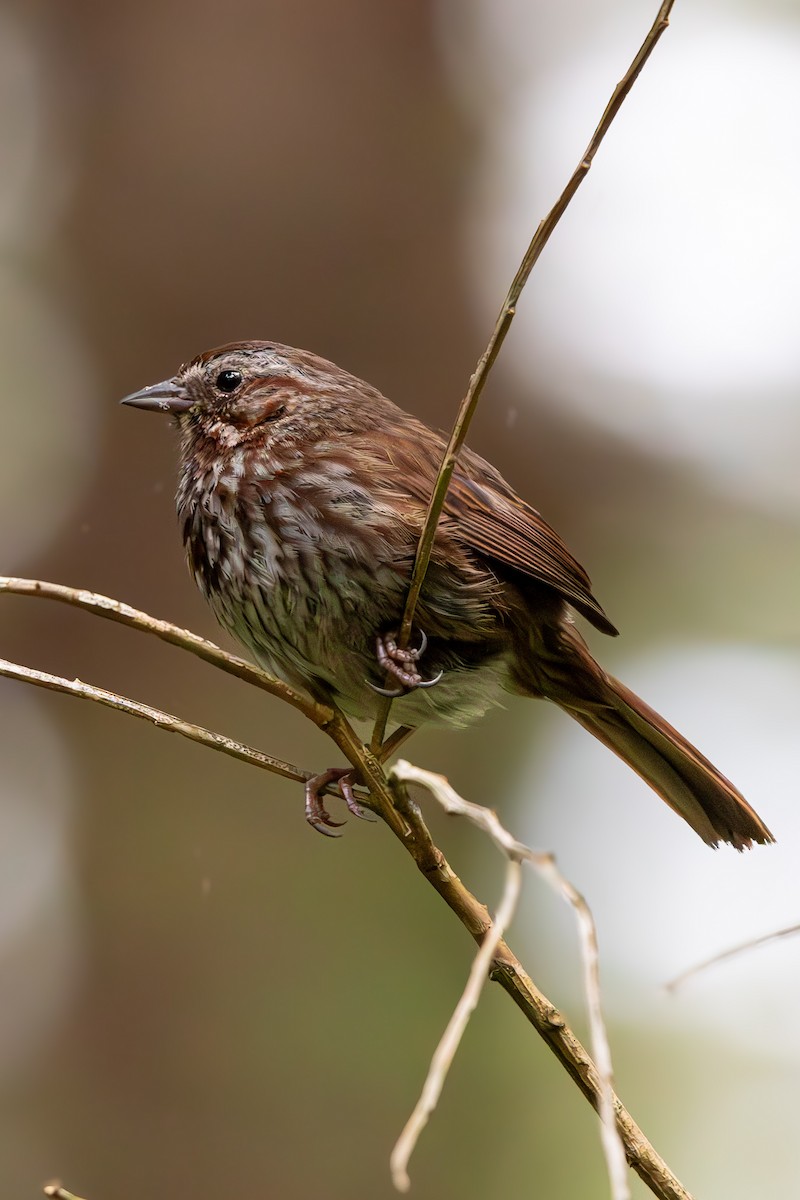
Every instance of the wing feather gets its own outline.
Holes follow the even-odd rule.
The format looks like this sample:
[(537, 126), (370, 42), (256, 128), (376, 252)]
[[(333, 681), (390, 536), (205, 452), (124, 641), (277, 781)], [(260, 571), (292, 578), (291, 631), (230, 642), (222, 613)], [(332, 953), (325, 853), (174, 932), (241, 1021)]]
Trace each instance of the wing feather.
[(498, 474), (495, 486), (479, 483), (464, 473), (455, 471), (444, 510), (456, 519), (458, 536), (463, 543), (489, 558), (553, 588), (603, 633), (614, 635), (618, 633), (591, 592), (591, 580), (559, 536), (536, 511), (520, 499)]
[[(446, 496), (443, 518), (451, 523), (451, 532), (467, 550), (473, 550), (488, 560), (552, 588), (598, 629), (611, 636), (618, 633), (593, 595), (589, 577), (558, 535), (538, 512), (522, 501), (498, 471), (478, 454), (463, 447)], [(372, 402), (388, 406), (388, 414), (402, 436), (377, 444), (372, 430), (355, 438), (356, 447), (372, 462), (373, 477), (392, 496), (411, 495), (421, 505), (427, 505), (445, 443), (443, 437), (381, 397)]]

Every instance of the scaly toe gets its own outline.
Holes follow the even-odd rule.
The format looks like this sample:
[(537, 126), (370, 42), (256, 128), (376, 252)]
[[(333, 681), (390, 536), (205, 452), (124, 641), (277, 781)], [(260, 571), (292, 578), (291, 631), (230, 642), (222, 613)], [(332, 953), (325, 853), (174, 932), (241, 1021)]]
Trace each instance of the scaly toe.
[(376, 819), (372, 813), (362, 808), (358, 801), (354, 791), (354, 773), (350, 773), (343, 775), (339, 781), (339, 788), (348, 809), (355, 817), (373, 823)]
[(333, 820), (323, 804), (322, 795), (326, 787), (333, 783), (337, 784), (341, 796), (350, 812), (357, 818), (373, 822), (376, 818), (359, 804), (354, 790), (355, 782), (355, 773), (352, 768), (330, 768), (307, 780), (305, 786), (305, 816), (308, 823), (317, 831), (328, 837), (338, 837), (342, 835), (332, 831), (345, 823)]
[(314, 829), (328, 837), (340, 837), (332, 831), (344, 823), (335, 821), (331, 818), (322, 801), (322, 793), (327, 786), (349, 772), (347, 768), (331, 768), (307, 780), (305, 786), (305, 816), (307, 821)]
[(372, 689), (379, 694), (394, 699), (405, 692), (434, 686), (442, 677), (443, 671), (431, 680), (424, 680), (414, 665), (424, 653), (428, 645), (428, 638), (424, 631), (420, 630), (420, 646), (415, 649), (401, 648), (397, 645), (396, 634), (390, 633), (376, 637), (376, 655), (379, 666), (389, 675), (393, 676), (401, 686), (401, 691), (377, 686), (367, 681)]

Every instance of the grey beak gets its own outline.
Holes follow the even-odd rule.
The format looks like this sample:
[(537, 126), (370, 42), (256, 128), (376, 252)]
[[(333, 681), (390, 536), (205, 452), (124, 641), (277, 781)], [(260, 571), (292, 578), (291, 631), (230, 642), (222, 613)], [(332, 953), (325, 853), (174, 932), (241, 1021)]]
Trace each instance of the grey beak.
[(146, 410), (165, 412), (175, 414), (183, 413), (193, 407), (194, 402), (187, 394), (183, 386), (174, 380), (170, 379), (144, 388), (123, 398), (119, 403)]

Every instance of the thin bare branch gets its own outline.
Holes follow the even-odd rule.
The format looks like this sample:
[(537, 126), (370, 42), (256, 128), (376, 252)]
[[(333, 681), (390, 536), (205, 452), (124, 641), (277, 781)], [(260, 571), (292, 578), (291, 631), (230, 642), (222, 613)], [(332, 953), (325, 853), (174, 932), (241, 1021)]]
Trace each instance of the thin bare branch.
[(155, 636), (164, 641), (187, 651), (222, 670), (275, 696), (296, 708), (322, 728), (332, 718), (333, 710), (318, 704), (248, 661), (223, 650), (215, 644), (187, 630), (138, 610), (118, 600), (82, 589), (40, 580), (0, 576), (0, 593), (38, 597), (57, 601)]
[[(376, 756), (363, 744), (337, 709), (324, 710), (319, 727), (332, 739), (358, 771), (369, 792), (368, 805), (380, 815), (426, 878), (477, 942), (483, 943), (492, 926), (488, 911), (462, 883), (433, 842), (418, 809), (397, 780), (390, 785)], [(536, 987), (504, 940), (498, 941), (493, 957), (490, 977), (500, 983), (556, 1056), (584, 1096), (599, 1112), (603, 1083), (596, 1066), (558, 1011)], [(311, 774), (223, 736), (182, 721), (172, 715), (76, 680), (72, 681), (0, 660), (0, 675), (89, 700), (134, 715), (252, 764), (304, 782)], [(690, 1196), (646, 1138), (617, 1097), (613, 1098), (615, 1116), (630, 1164), (659, 1200), (691, 1200)], [(43, 595), (46, 588), (58, 589), (58, 585), (40, 585), (38, 581), (26, 581), (25, 595)], [(152, 633), (158, 622), (144, 614), (137, 614), (136, 627)], [(183, 631), (170, 627), (176, 634), (175, 644), (183, 644)], [(524, 853), (528, 849), (511, 839), (515, 848)], [(95, 612), (92, 604), (78, 604)], [(226, 662), (214, 663), (227, 670)], [(96, 613), (107, 617), (107, 610)], [(172, 633), (164, 640), (173, 641)], [(74, 589), (64, 589), (65, 596)]]
[[(188, 632), (104, 596), (39, 581), (0, 577), (0, 591), (59, 600), (156, 636), (288, 702), (329, 735), (357, 770), (370, 792), (370, 805), (379, 813), (423, 873), (481, 947), (470, 974), (470, 980), (439, 1049), (417, 1116), (419, 1127), (406, 1153), (399, 1142), (392, 1162), (397, 1182), (407, 1184), (407, 1161), (417, 1135), (432, 1110), (461, 1035), (489, 970), (560, 1060), (574, 1082), (602, 1116), (605, 1130), (618, 1129), (629, 1161), (653, 1193), (662, 1200), (692, 1200), (611, 1090), (610, 1058), (597, 1033), (602, 1026), (597, 979), (597, 944), (590, 915), (580, 895), (558, 874), (550, 856), (536, 854), (505, 831), (493, 813), (474, 805), (464, 810), (488, 831), (510, 858), (505, 890), (495, 921), (458, 878), (431, 839), (417, 806), (410, 801), (399, 782), (390, 787), (381, 767), (380, 750), (396, 749), (408, 732), (400, 730), (382, 747), (389, 704), (376, 722), (371, 749), (363, 745), (338, 708), (317, 704), (249, 663)], [(531, 862), (553, 882), (577, 910), (583, 940), (587, 992), (592, 987), (596, 1000), (590, 1011), (599, 1067), (595, 1065), (554, 1006), (540, 993), (502, 938), (518, 899), (521, 861)], [(674, 0), (665, 0), (642, 47), (612, 96), (585, 153), (554, 207), (540, 224), (512, 282), (490, 340), (470, 380), (439, 471), (420, 538), (400, 634), (401, 643), (407, 643), (450, 480), (479, 398), (513, 319), (522, 290), (543, 249), (586, 174), (611, 123), (668, 23)], [(77, 680), (69, 680), (0, 660), (0, 674), (95, 702), (135, 716), (251, 764), (303, 783), (311, 773), (162, 711)], [(50, 1184), (44, 1193), (59, 1200), (79, 1200), (57, 1184)], [(615, 1189), (615, 1198), (628, 1194)]]
[(598, 1106), (601, 1139), (611, 1186), (612, 1200), (629, 1200), (630, 1192), (625, 1151), (615, 1119), (615, 1098), (613, 1088), (613, 1068), (610, 1045), (602, 1011), (599, 972), (599, 950), (596, 927), (591, 912), (585, 899), (556, 866), (553, 855), (544, 854), (530, 860), (540, 874), (574, 908), (581, 945), (581, 958), (592, 1048), (602, 1086)]
[[(336, 706), (317, 703), (248, 661), (226, 651), (190, 631), (136, 609), (118, 600), (86, 590), (41, 580), (0, 576), (0, 594), (13, 594), (54, 600), (154, 636), (200, 658), (213, 666), (290, 704), (331, 737), (352, 765), (361, 769), (365, 784), (381, 797), (384, 807), (392, 803), (378, 759), (371, 757), (365, 763), (363, 743), (342, 712)], [(394, 736), (397, 744), (405, 738), (397, 730)]]
[(148, 721), (162, 729), (179, 734), (188, 739), (237, 759), (304, 784), (313, 774), (225, 736), (181, 719), (163, 711), (76, 679), (70, 680), (0, 659), (0, 675), (50, 690), (85, 699)]
[(800, 932), (800, 925), (795, 924), (791, 926), (759, 936), (725, 950), (686, 970), (664, 985), (668, 991), (675, 991), (691, 978), (724, 961), (734, 958), (755, 948), (785, 937), (796, 935)]
[[(513, 320), (521, 294), (536, 263), (560, 220), (591, 167), (595, 156), (618, 112), (668, 24), (674, 0), (664, 0), (649, 32), (625, 74), (616, 87), (582, 157), (555, 204), (539, 225), (512, 281), (487, 346), (478, 362), (459, 410), (437, 475), (419, 541), (398, 640), (399, 646), (407, 645), (417, 604), (427, 571), (438, 525), (456, 462), (484, 387)], [(375, 750), (383, 739), (391, 703), (391, 699), (385, 699), (377, 718), (371, 744)]]
[[(612, 1200), (630, 1200), (625, 1149), (616, 1123), (611, 1052), (601, 1006), (599, 972), (599, 953), (595, 923), (585, 899), (556, 867), (552, 854), (534, 851), (513, 837), (502, 824), (494, 811), (466, 800), (453, 789), (446, 777), (417, 767), (401, 759), (392, 769), (390, 777), (404, 783), (416, 783), (425, 787), (447, 813), (464, 816), (486, 833), (508, 858), (510, 863), (528, 862), (575, 911), (581, 945), (581, 958), (593, 1049), (601, 1086), (597, 1105), (601, 1123), (601, 1138), (611, 1186)], [(407, 1179), (407, 1162), (432, 1108), (426, 1102), (426, 1096), (433, 1096), (435, 1105), (460, 1038), (481, 992), (479, 988), (460, 1028), (459, 1039), (453, 1044), (451, 1056), (440, 1063), (435, 1056), (419, 1102), (395, 1149), (394, 1155), (403, 1146), (402, 1171), (399, 1184), (393, 1164), (392, 1173), (399, 1190), (407, 1190), (400, 1184)], [(484, 940), (476, 962), (480, 959), (486, 944)], [(496, 947), (502, 934), (493, 938)], [(514, 913), (511, 908), (506, 925)]]
[(478, 1004), (483, 988), (489, 977), (489, 970), (498, 948), (517, 908), (521, 886), (521, 867), (518, 859), (510, 858), (507, 864), (504, 890), (495, 918), (474, 959), (465, 988), (436, 1049), (419, 1099), (391, 1154), (390, 1165), (392, 1180), (398, 1191), (405, 1192), (410, 1188), (408, 1165), (420, 1135), (437, 1105), (447, 1076), (471, 1016)]
[(81, 1200), (81, 1198), (70, 1192), (66, 1189), (58, 1182), (54, 1182), (44, 1186), (43, 1191), (44, 1195), (55, 1200)]
[[(136, 609), (118, 600), (85, 590), (40, 580), (0, 576), (0, 594), (11, 594), (55, 600), (152, 635), (193, 654), (212, 665), (285, 701), (298, 710), (333, 740), (351, 764), (358, 769), (375, 802), (375, 808), (390, 826), (395, 822), (398, 833), (405, 829), (401, 818), (392, 812), (392, 797), (378, 757), (371, 755), (340, 709), (333, 705), (319, 704), (245, 660), (227, 652), (198, 635)], [(56, 690), (65, 690), (152, 720), (146, 705), (139, 705), (140, 712), (124, 709), (124, 704), (137, 705), (120, 697), (123, 705), (117, 705), (99, 697), (115, 697), (114, 693), (92, 689), (97, 695), (76, 691), (69, 682), (20, 666), (16, 678)], [(260, 761), (244, 759), (265, 767), (268, 761), (297, 774), (287, 774), (289, 778), (308, 779), (312, 775), (257, 751), (252, 751)], [(155, 722), (168, 729), (182, 730), (168, 724), (170, 719), (194, 732), (201, 728), (160, 713), (168, 720)], [(400, 729), (386, 745), (398, 745), (411, 731)], [(184, 736), (199, 740), (187, 731)], [(15, 665), (8, 662), (7, 669), (14, 669)], [(200, 730), (213, 738), (218, 735)], [(224, 738), (236, 747), (240, 744)], [(49, 677), (53, 683), (42, 682)]]

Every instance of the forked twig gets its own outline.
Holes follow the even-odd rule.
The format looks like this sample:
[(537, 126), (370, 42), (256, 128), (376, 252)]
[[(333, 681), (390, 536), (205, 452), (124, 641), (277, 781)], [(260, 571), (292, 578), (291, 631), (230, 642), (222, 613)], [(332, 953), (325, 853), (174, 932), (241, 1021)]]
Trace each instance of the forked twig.
[(520, 863), (527, 862), (575, 910), (581, 944), (581, 958), (593, 1049), (601, 1083), (598, 1107), (601, 1124), (601, 1136), (611, 1187), (612, 1200), (630, 1200), (625, 1149), (616, 1123), (611, 1052), (601, 1006), (599, 974), (599, 954), (595, 923), (584, 898), (556, 867), (552, 854), (534, 851), (513, 837), (503, 826), (494, 811), (461, 798), (445, 777), (399, 760), (389, 775), (404, 784), (415, 783), (425, 787), (447, 813), (464, 816), (484, 831), (508, 858), (505, 888), (497, 915), (476, 956), (463, 994), (436, 1050), (419, 1100), (396, 1145), (391, 1158), (392, 1178), (400, 1191), (408, 1190), (408, 1163), (427, 1120), (435, 1108), (459, 1044), (487, 978), (489, 964), (516, 911), (520, 888)]
[[(667, 27), (674, 0), (663, 0), (653, 25), (625, 74), (616, 87), (581, 159), (553, 207), (537, 228), (509, 288), (487, 346), (478, 362), (459, 410), (437, 475), (418, 544), (407, 599), (397, 640), (400, 647), (408, 644), (416, 608), (427, 571), (438, 525), (456, 462), (484, 387), (511, 325), (520, 296), (539, 257), (590, 168), (601, 144), (625, 99)], [(392, 699), (386, 698), (381, 705), (373, 733), (371, 744), (375, 752), (383, 739)]]
[[(370, 791), (369, 805), (382, 817), (427, 880), (445, 901), (471, 936), (481, 944), (490, 932), (491, 924), (487, 911), (454, 873), (440, 850), (435, 846), (416, 806), (398, 791), (398, 784), (391, 789), (378, 760), (358, 739), (338, 711), (322, 709), (322, 715), (308, 711), (305, 715), (327, 733), (358, 770)], [(537, 988), (503, 939), (495, 946), (490, 977), (498, 981), (559, 1060), (581, 1092), (599, 1112), (604, 1084), (594, 1063), (557, 1010)], [(271, 771), (276, 766), (289, 777), (305, 779), (310, 774), (248, 747), (111, 692), (6, 662), (0, 674), (31, 684), (98, 702), (123, 712), (153, 721), (157, 726), (179, 732), (210, 747)], [(614, 1112), (629, 1162), (659, 1200), (692, 1200), (689, 1194), (648, 1141), (619, 1099), (613, 1096)], [(87, 607), (80, 598), (91, 594), (38, 581), (17, 581), (0, 579), (0, 592), (17, 590), (28, 595), (42, 595)], [(168, 641), (188, 649), (200, 638), (169, 625)], [(150, 632), (168, 625), (140, 612), (133, 623), (137, 629)], [(235, 658), (213, 646), (214, 656)], [(126, 607), (104, 598), (105, 603), (121, 610)], [(225, 670), (223, 662), (213, 662)], [(111, 609), (98, 613), (107, 616)]]

